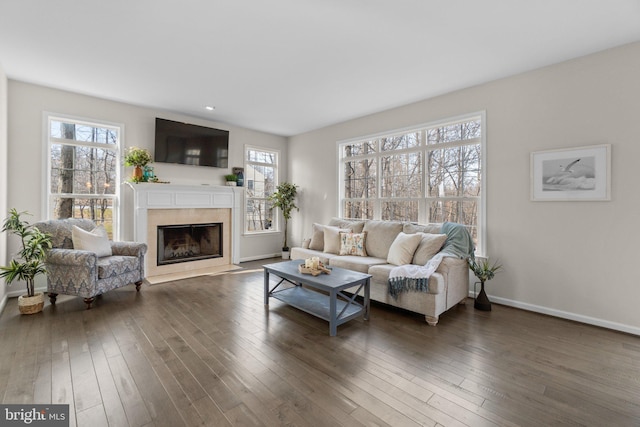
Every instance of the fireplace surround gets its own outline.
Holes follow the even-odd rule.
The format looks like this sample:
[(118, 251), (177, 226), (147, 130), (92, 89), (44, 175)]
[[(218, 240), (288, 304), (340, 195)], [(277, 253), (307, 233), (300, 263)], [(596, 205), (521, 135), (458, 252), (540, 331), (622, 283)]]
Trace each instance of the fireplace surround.
[[(196, 275), (201, 271), (204, 275), (209, 270), (239, 263), (239, 242), (242, 220), (242, 187), (184, 185), (145, 183), (127, 183), (128, 189), (126, 201), (133, 206), (134, 218), (134, 240), (147, 243), (149, 249), (146, 259), (146, 277), (153, 277), (172, 274)], [(219, 224), (222, 243), (220, 247), (220, 256), (210, 257), (183, 262), (175, 262), (158, 265), (158, 227), (191, 224), (214, 224)]]

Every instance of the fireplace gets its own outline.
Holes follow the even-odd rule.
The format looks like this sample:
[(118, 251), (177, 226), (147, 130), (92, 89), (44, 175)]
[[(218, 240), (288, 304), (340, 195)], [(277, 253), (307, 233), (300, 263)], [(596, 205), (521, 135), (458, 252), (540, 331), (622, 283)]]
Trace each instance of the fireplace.
[(218, 258), (223, 256), (223, 236), (221, 223), (210, 223), (204, 224), (164, 225), (157, 226), (157, 265), (163, 265), (214, 258)]

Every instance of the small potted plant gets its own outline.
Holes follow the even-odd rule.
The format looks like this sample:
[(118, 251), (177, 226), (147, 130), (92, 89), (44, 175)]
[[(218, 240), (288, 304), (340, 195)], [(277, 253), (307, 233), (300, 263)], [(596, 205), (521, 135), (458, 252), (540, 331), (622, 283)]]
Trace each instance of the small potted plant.
[(276, 191), (267, 198), (272, 204), (271, 209), (278, 208), (281, 210), (284, 220), (284, 235), (282, 251), (282, 255), (283, 259), (289, 259), (288, 234), (288, 222), (291, 217), (291, 213), (293, 209), (299, 210), (295, 203), (295, 199), (297, 195), (297, 185), (285, 182), (276, 187)]
[(226, 183), (226, 185), (231, 186), (236, 186), (237, 184), (237, 176), (234, 174), (228, 174), (224, 176)]
[(469, 261), (469, 267), (480, 281), (481, 287), (480, 293), (477, 294), (474, 304), (474, 308), (485, 311), (491, 311), (491, 303), (486, 294), (484, 287), (485, 281), (491, 280), (502, 267), (497, 261), (492, 264), (491, 265), (488, 258), (484, 258), (480, 261), (470, 258)]
[(34, 281), (37, 275), (46, 273), (45, 259), (47, 251), (52, 247), (51, 236), (41, 231), (20, 217), (28, 212), (19, 212), (13, 208), (4, 222), (2, 232), (6, 231), (18, 236), (21, 240), (21, 248), (16, 259), (12, 259), (9, 265), (0, 267), (0, 277), (6, 278), (6, 284), (10, 284), (16, 279), (25, 280), (28, 293), (19, 297), (18, 302), (19, 311), (23, 314), (34, 314), (40, 312), (44, 305), (44, 293), (35, 293)]
[(143, 181), (143, 168), (152, 162), (152, 156), (148, 150), (136, 147), (129, 147), (126, 151), (124, 161), (125, 166), (134, 166), (134, 173), (131, 179), (135, 183)]

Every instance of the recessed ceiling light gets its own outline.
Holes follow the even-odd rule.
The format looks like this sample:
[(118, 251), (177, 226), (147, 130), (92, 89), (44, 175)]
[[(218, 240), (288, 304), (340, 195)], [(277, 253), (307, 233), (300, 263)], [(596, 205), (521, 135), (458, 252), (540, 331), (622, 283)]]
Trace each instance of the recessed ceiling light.
[(215, 107), (213, 106), (205, 106), (205, 108), (206, 110), (211, 111), (215, 110)]

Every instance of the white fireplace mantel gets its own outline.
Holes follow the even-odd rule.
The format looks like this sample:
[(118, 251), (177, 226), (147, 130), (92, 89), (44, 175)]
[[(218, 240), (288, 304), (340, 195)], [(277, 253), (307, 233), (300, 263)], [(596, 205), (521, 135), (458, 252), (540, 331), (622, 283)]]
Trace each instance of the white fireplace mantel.
[(126, 183), (133, 191), (134, 223), (133, 229), (135, 241), (147, 243), (147, 223), (148, 209), (182, 209), (205, 208), (222, 208), (231, 209), (231, 247), (232, 263), (237, 264), (240, 260), (240, 254), (239, 241), (241, 233), (242, 215), (242, 187), (218, 186), (204, 185), (200, 186), (152, 183)]

